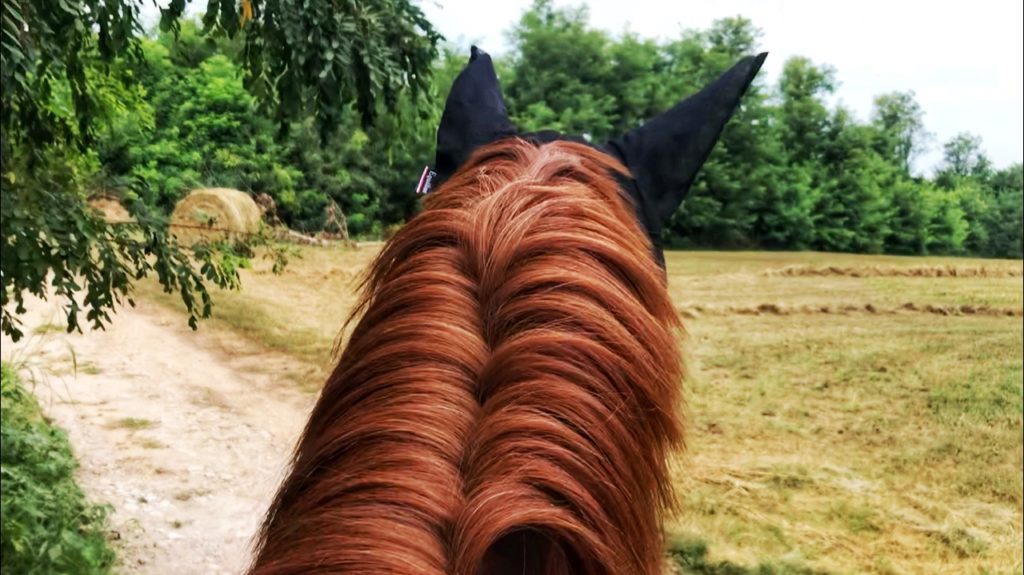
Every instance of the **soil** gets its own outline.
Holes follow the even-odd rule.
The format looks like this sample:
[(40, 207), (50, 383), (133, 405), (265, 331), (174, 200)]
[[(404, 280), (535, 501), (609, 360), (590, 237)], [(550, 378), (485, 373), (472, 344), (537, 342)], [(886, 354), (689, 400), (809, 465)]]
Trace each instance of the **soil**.
[(202, 573), (239, 573), (248, 565), (252, 540), (284, 471), (292, 449), (316, 397), (298, 390), (294, 382), (281, 377), (295, 361), (254, 348), (252, 344), (212, 335), (206, 330), (190, 331), (181, 315), (147, 302), (120, 311), (106, 330), (66, 335), (59, 304), (35, 300), (30, 303), (24, 326), (26, 337), (17, 344), (3, 338), (3, 362), (17, 366), (26, 385), (32, 387), (49, 419), (67, 431), (80, 465), (79, 482), (92, 500), (111, 505), (110, 536), (118, 555), (118, 572), (136, 574)]

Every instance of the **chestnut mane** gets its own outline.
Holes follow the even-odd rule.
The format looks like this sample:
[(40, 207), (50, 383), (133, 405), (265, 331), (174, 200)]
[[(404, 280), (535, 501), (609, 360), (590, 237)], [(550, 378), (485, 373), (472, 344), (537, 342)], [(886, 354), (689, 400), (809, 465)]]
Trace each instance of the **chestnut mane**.
[(338, 363), (324, 387), (294, 454), (292, 469), (273, 502), (259, 536), (251, 573), (461, 574), (516, 573), (637, 575), (660, 573), (662, 566), (662, 516), (672, 503), (666, 456), (682, 443), (682, 366), (677, 347), (678, 321), (647, 239), (612, 175), (625, 169), (610, 157), (582, 144), (555, 142), (539, 146), (509, 138), (481, 149), (448, 181), (425, 198), (424, 209), (388, 242), (369, 271), (355, 316), (359, 318)]

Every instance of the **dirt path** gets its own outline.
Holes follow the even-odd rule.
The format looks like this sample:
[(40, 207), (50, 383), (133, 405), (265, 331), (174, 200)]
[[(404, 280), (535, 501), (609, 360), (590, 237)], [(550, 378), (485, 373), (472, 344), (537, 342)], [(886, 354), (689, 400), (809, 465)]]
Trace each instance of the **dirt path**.
[(197, 333), (186, 328), (184, 317), (145, 302), (119, 313), (108, 330), (70, 336), (55, 328), (62, 319), (58, 306), (38, 301), (31, 304), (24, 331), (30, 335), (17, 345), (3, 339), (3, 361), (22, 362), (22, 379), (33, 388), (45, 412), (68, 433), (80, 464), (79, 481), (92, 499), (113, 505), (111, 521), (121, 572), (145, 574), (238, 573), (248, 561), (251, 540), (284, 469), (284, 465), (314, 399), (276, 376), (290, 360), (261, 353), (242, 344), (229, 345), (202, 329)]

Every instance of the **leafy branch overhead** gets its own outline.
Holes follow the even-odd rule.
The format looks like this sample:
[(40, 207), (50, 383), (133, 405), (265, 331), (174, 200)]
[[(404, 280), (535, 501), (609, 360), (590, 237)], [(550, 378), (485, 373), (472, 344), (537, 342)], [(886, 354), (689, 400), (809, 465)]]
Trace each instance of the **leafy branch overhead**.
[[(27, 294), (56, 295), (64, 299), (70, 330), (78, 327), (80, 311), (97, 328), (105, 324), (117, 302), (131, 302), (131, 285), (144, 277), (155, 275), (165, 290), (179, 292), (192, 323), (211, 312), (207, 285), (237, 286), (236, 258), (222, 245), (202, 243), (186, 251), (168, 231), (165, 215), (143, 200), (154, 197), (144, 164), (122, 169), (117, 160), (133, 163), (137, 158), (117, 155), (124, 147), (116, 141), (127, 133), (151, 131), (164, 111), (151, 108), (139, 83), (149, 64), (143, 51), (142, 0), (4, 0), (0, 14), (0, 47), (2, 98), (0, 157), (2, 164), (2, 330), (19, 338), (18, 320)], [(405, 0), (372, 0), (341, 2), (323, 0), (209, 0), (203, 21), (208, 38), (241, 38), (245, 85), (255, 97), (254, 104), (283, 128), (311, 117), (321, 144), (342, 125), (342, 115), (354, 103), (364, 128), (373, 124), (381, 112), (394, 112), (401, 94), (416, 98), (425, 93), (440, 37), (415, 5)], [(95, 193), (120, 195), (134, 216), (131, 223), (107, 224), (89, 207), (88, 198)], [(176, 33), (188, 2), (172, 0), (161, 11), (161, 28)], [(227, 133), (232, 126), (206, 126), (206, 133)]]
[[(418, 96), (426, 90), (440, 37), (418, 7), (408, 0), (367, 0), (338, 3), (330, 0), (210, 0), (202, 20), (208, 31), (233, 37), (243, 34), (246, 85), (283, 126), (311, 114), (325, 134), (337, 128), (345, 105), (354, 101), (366, 126), (373, 124), (382, 102), (385, 110), (393, 111), (403, 90)], [(86, 140), (95, 130), (96, 122), (108, 114), (87, 71), (96, 64), (106, 67), (117, 58), (142, 59), (139, 41), (143, 31), (140, 15), (141, 0), (5, 0), (2, 14), (3, 120), (4, 132), (13, 131), (34, 142)], [(161, 29), (177, 30), (188, 0), (172, 0), (161, 11)], [(48, 110), (49, 100), (66, 82), (75, 113), (65, 118)]]

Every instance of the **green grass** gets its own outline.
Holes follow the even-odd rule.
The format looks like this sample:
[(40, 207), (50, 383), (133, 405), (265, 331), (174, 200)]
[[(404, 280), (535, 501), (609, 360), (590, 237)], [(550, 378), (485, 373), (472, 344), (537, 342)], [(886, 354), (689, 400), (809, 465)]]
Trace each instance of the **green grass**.
[(64, 432), (50, 425), (42, 415), (33, 396), (25, 390), (7, 366), (2, 366), (0, 380), (0, 453), (2, 481), (2, 551), (0, 555), (0, 572), (21, 575), (61, 573), (86, 574), (108, 573), (115, 557), (104, 536), (107, 508), (88, 503), (73, 476), (77, 465)]

